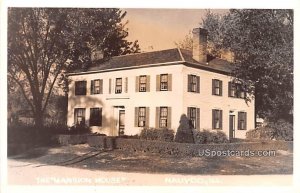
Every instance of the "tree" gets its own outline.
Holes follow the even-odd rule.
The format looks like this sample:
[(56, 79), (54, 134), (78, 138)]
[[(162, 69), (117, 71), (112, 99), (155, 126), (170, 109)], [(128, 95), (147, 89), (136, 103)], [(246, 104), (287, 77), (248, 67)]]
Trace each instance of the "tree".
[(89, 57), (92, 51), (99, 48), (103, 50), (105, 58), (117, 55), (125, 54), (139, 51), (139, 46), (137, 42), (129, 42), (125, 39), (129, 33), (122, 21), (127, 13), (117, 9), (77, 9), (31, 8), (8, 8), (8, 86), (10, 89), (12, 81), (19, 86), (24, 97), (31, 108), (34, 115), (36, 129), (43, 126), (43, 117), (52, 92), (57, 79), (62, 71), (77, 66), (82, 65), (89, 61)]
[[(243, 83), (246, 92), (255, 96), (255, 103), (256, 113), (260, 116), (268, 119), (272, 121), (281, 118), (292, 122), (293, 98), (293, 10), (249, 10), (245, 9), (241, 10), (233, 9), (225, 15), (214, 14), (208, 11), (202, 22), (202, 26), (208, 30), (208, 39), (210, 47), (210, 52), (217, 54), (221, 50), (228, 50), (234, 54), (235, 61), (234, 64), (236, 67), (233, 73), (235, 80)], [(246, 101), (253, 100), (248, 94)]]

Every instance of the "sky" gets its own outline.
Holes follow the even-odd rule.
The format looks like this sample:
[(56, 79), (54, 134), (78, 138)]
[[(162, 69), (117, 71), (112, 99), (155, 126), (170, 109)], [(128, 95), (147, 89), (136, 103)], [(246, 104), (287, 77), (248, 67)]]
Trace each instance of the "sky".
[[(179, 42), (181, 40), (195, 27), (199, 27), (202, 20), (205, 14), (205, 9), (124, 9), (127, 13), (125, 20), (130, 21), (127, 25), (129, 35), (127, 39), (131, 41), (138, 40), (142, 51), (151, 51), (167, 49), (176, 47), (175, 42)], [(217, 13), (224, 13), (228, 10), (220, 9), (210, 10)]]

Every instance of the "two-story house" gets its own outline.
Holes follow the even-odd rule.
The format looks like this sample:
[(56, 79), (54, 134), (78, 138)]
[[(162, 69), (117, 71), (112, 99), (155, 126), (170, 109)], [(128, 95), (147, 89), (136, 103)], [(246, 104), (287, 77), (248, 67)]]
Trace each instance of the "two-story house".
[(232, 64), (224, 60), (215, 58), (208, 61), (206, 49), (207, 39), (207, 31), (197, 27), (193, 32), (193, 50), (189, 51), (179, 48), (113, 57), (109, 60), (101, 63), (97, 63), (85, 71), (75, 71), (68, 74), (70, 80), (68, 102), (68, 126), (78, 123), (84, 123), (93, 129), (92, 131), (112, 136), (138, 134), (143, 127), (170, 128), (176, 132), (182, 114), (186, 114), (196, 129), (201, 130), (205, 129), (225, 132), (229, 138), (245, 138), (246, 131), (254, 128), (255, 123), (254, 102), (246, 104), (244, 99), (245, 93), (241, 92), (240, 85), (233, 83), (230, 74), (233, 68)]

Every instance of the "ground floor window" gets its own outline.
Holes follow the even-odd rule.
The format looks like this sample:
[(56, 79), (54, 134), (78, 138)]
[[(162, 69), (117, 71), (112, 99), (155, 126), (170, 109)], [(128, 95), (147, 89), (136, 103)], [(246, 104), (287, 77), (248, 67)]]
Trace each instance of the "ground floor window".
[(212, 128), (215, 129), (222, 129), (222, 110), (217, 109), (213, 109), (212, 112)]
[(247, 126), (246, 122), (247, 118), (247, 113), (245, 112), (238, 112), (238, 130), (245, 130), (247, 129), (246, 125)]
[(75, 124), (80, 125), (86, 124), (85, 123), (85, 108), (75, 108), (74, 113), (74, 120)]
[(168, 108), (166, 107), (160, 107), (160, 113), (159, 126), (160, 128), (164, 128), (168, 126), (167, 121), (168, 123)]
[(191, 123), (195, 129), (200, 129), (200, 109), (195, 107), (188, 107), (187, 111), (187, 115), (189, 119), (191, 122)]
[(143, 127), (145, 126), (146, 118), (146, 108), (144, 107), (139, 107), (138, 118), (138, 127)]
[(90, 126), (102, 126), (102, 109), (100, 108), (91, 108), (90, 111)]

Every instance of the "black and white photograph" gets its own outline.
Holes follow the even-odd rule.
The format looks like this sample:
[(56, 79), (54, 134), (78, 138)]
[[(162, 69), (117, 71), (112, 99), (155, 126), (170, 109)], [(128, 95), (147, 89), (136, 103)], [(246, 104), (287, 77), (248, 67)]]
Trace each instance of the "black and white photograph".
[(239, 7), (219, 8), (193, 7), (189, 8), (98, 6), (102, 4), (87, 6), (10, 6), (1, 6), (1, 16), (5, 14), (5, 19), (1, 19), (1, 30), (5, 26), (5, 33), (1, 33), (1, 77), (5, 108), (0, 113), (4, 121), (1, 136), (1, 162), (5, 169), (1, 168), (1, 184), (5, 193), (11, 187), (94, 187), (93, 192), (104, 187), (116, 187), (115, 192), (127, 187), (152, 187), (177, 188), (184, 188), (227, 187), (270, 187), (289, 188), (285, 192), (298, 192), (295, 183), (295, 121), (295, 67), (295, 7), (264, 8)]

